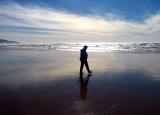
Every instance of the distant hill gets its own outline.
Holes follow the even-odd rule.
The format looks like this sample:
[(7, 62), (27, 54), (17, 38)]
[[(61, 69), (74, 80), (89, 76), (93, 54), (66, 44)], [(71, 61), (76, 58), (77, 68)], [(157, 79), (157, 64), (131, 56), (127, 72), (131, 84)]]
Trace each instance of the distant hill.
[(0, 39), (0, 44), (4, 44), (2, 43), (6, 44), (4, 43), (9, 44), (18, 44), (19, 42), (14, 41), (10, 41), (2, 39)]

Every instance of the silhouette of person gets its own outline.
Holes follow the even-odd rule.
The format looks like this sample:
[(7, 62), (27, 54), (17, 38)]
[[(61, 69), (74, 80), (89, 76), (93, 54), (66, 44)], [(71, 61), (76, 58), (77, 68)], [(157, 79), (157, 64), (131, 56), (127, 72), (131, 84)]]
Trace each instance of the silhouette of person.
[(87, 88), (90, 76), (92, 76), (92, 74), (88, 74), (88, 75), (86, 79), (83, 78), (83, 74), (81, 74), (80, 77), (80, 84), (81, 82), (80, 89), (80, 99), (82, 100), (86, 100), (87, 98), (87, 92), (88, 92)]
[(86, 68), (88, 72), (88, 73), (92, 73), (93, 72), (89, 69), (88, 60), (87, 62), (88, 56), (88, 55), (86, 51), (88, 47), (88, 46), (85, 45), (83, 48), (83, 49), (80, 50), (80, 59), (81, 63), (80, 68), (80, 74), (83, 74), (83, 68), (85, 63)]

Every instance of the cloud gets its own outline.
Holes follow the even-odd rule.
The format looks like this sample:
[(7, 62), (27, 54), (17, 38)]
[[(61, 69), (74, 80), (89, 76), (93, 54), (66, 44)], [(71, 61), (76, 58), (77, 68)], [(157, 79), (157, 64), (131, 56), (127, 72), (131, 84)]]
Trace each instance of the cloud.
[(160, 12), (147, 18), (142, 22), (138, 22), (126, 20), (122, 18), (122, 17), (111, 12), (108, 13), (102, 17), (95, 15), (89, 16), (85, 16), (74, 14), (64, 11), (60, 11), (55, 9), (37, 6), (23, 6), (16, 3), (10, 4), (0, 4), (0, 27), (1, 25), (0, 33), (1, 33), (0, 37), (5, 37), (11, 39), (17, 39), (21, 41), (27, 42), (38, 41), (48, 39), (48, 41), (71, 41), (84, 41), (119, 42), (160, 42), (159, 38), (160, 36)]

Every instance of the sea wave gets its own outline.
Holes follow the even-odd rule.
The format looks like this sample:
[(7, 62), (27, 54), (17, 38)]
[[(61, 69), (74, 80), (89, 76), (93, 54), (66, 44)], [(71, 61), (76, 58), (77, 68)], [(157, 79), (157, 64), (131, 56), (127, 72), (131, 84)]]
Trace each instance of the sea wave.
[(95, 52), (156, 52), (156, 53), (160, 52), (160, 43), (56, 43), (52, 44), (0, 44), (0, 49), (5, 49), (28, 50), (45, 50), (62, 51), (79, 51), (84, 45), (88, 45), (88, 51)]

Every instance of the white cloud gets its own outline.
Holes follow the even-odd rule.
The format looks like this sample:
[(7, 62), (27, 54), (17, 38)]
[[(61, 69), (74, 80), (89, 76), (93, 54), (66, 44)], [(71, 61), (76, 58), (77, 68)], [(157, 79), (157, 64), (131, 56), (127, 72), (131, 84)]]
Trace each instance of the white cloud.
[[(40, 40), (45, 41), (45, 39), (52, 41), (68, 41), (66, 40), (75, 41), (93, 41), (116, 42), (160, 42), (160, 13), (147, 18), (143, 23), (124, 20), (120, 17), (118, 20), (118, 16), (112, 13), (108, 13), (108, 18), (101, 17), (97, 16), (82, 16), (74, 14), (69, 13), (64, 11), (59, 11), (54, 9), (35, 6), (35, 7), (22, 6), (16, 3), (7, 5), (1, 4), (0, 7), (0, 25), (4, 27), (4, 26), (8, 26), (8, 28), (4, 30), (1, 27), (0, 32), (1, 33), (0, 37), (3, 37), (12, 39), (16, 39), (27, 42), (27, 40), (32, 42), (36, 41), (36, 42)], [(13, 27), (11, 31), (9, 26), (16, 26), (15, 28)], [(38, 33), (42, 32), (42, 34)]]

